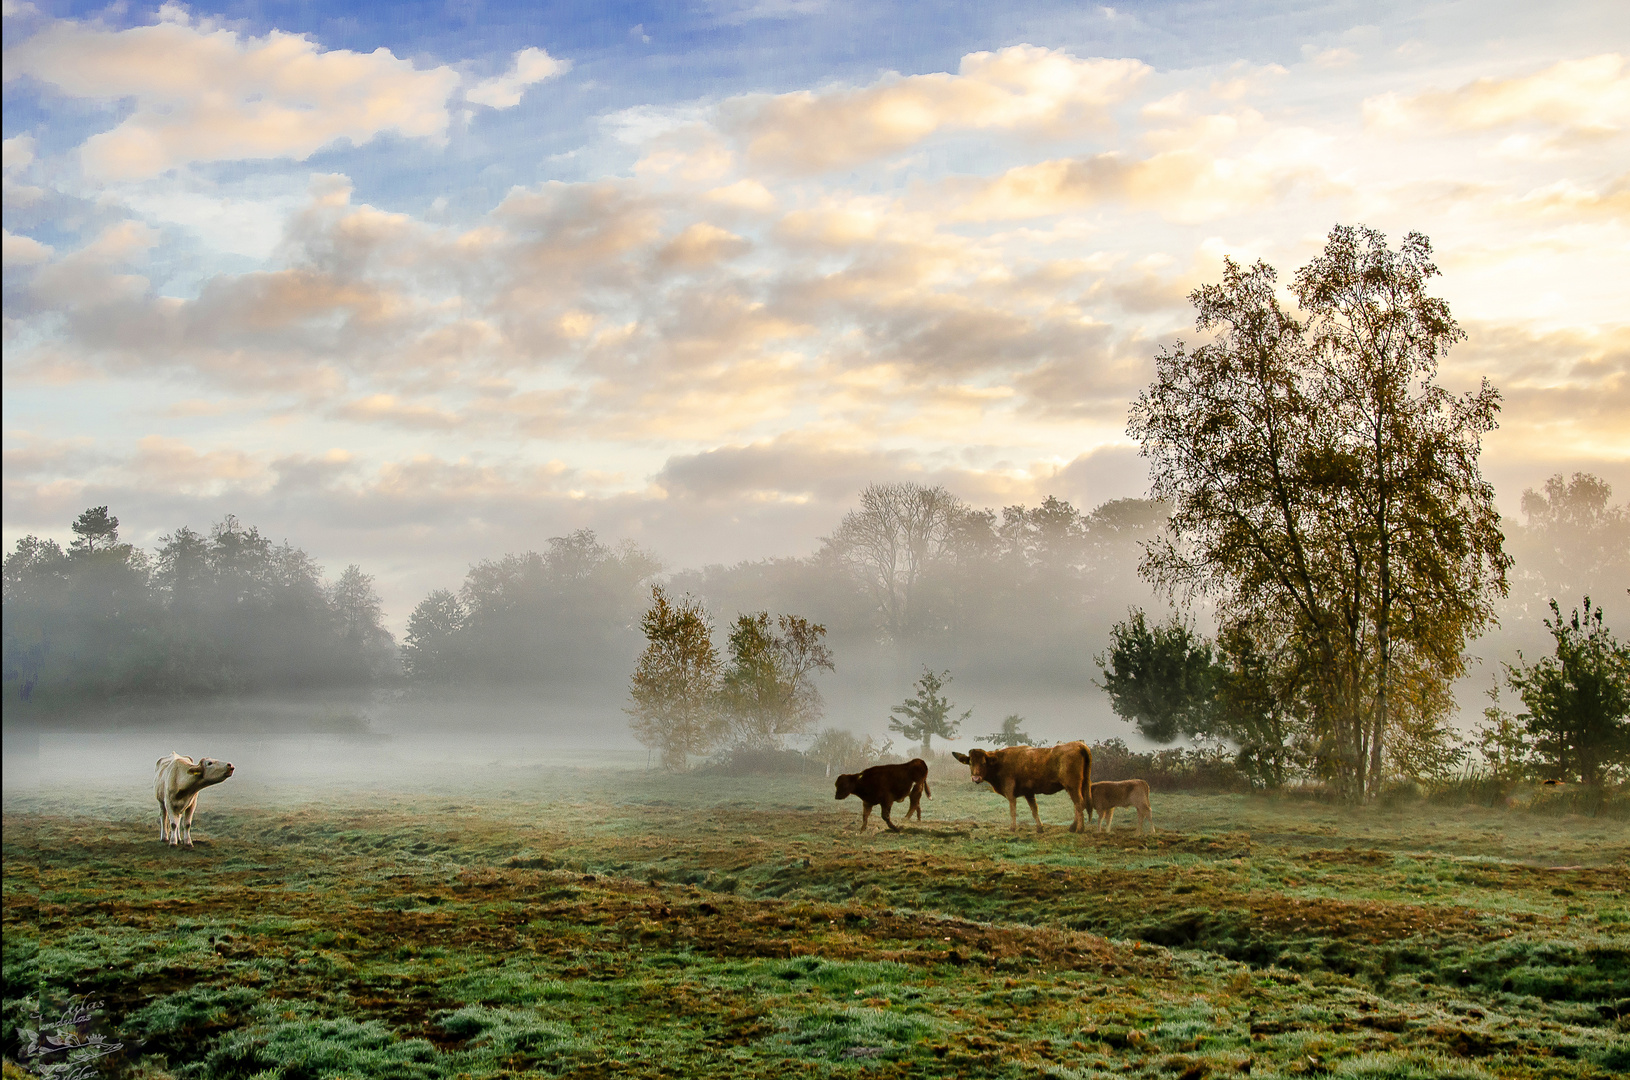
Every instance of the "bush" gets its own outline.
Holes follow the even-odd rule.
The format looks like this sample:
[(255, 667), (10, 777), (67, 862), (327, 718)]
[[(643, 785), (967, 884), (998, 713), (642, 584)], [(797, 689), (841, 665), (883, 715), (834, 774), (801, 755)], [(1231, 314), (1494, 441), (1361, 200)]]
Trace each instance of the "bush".
[(1094, 781), (1139, 778), (1146, 780), (1154, 790), (1235, 792), (1252, 790), (1251, 781), (1237, 766), (1232, 756), (1223, 748), (1171, 748), (1148, 752), (1134, 752), (1118, 737), (1092, 744)]
[(766, 776), (799, 775), (819, 772), (824, 768), (823, 764), (811, 760), (797, 750), (739, 746), (722, 750), (709, 758), (699, 771), (725, 776)]

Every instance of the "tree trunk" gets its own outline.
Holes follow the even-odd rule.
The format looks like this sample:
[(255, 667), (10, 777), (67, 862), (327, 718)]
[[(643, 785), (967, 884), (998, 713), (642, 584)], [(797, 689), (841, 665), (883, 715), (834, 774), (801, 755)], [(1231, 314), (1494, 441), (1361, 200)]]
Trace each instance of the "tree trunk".
[(1379, 495), (1379, 589), (1377, 619), (1378, 677), (1375, 720), (1370, 749), (1370, 761), (1367, 796), (1372, 799), (1378, 796), (1381, 784), (1383, 743), (1389, 719), (1390, 644), (1390, 606), (1391, 602), (1389, 497), (1386, 487), (1385, 464), (1382, 458), (1381, 438), (1378, 431), (1376, 454), (1377, 481), (1381, 488)]

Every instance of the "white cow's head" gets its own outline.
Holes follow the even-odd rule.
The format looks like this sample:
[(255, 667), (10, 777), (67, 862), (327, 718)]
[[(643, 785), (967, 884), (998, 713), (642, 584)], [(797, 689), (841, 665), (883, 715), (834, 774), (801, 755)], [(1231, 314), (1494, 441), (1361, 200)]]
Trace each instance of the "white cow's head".
[(209, 758), (202, 758), (186, 770), (196, 787), (209, 786), (222, 782), (233, 774), (235, 769), (232, 763)]

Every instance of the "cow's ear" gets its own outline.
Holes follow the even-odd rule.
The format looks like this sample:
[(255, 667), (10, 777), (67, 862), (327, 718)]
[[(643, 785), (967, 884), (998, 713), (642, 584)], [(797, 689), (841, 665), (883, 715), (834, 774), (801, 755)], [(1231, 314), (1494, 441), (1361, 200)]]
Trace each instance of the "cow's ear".
[(970, 760), (968, 756), (960, 752), (953, 751), (952, 754), (953, 758), (959, 762), (964, 764), (968, 764)]
[(204, 769), (200, 766), (193, 766), (186, 771), (191, 775), (198, 776), (203, 775)]

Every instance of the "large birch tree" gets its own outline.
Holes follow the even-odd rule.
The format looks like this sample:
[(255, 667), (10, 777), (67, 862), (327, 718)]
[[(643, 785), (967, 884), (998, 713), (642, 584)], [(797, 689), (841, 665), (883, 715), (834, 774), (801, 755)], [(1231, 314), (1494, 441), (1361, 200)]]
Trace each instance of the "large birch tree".
[[(1152, 495), (1173, 504), (1170, 536), (1149, 546), (1143, 568), (1159, 585), (1212, 597), (1224, 627), (1238, 622), (1293, 648), (1274, 651), (1303, 668), (1306, 705), (1318, 724), (1320, 762), (1345, 798), (1359, 800), (1378, 792), (1388, 730), (1427, 719), (1409, 711), (1446, 708), (1448, 695), (1426, 692), (1422, 682), (1445, 685), (1463, 670), (1463, 644), (1493, 620), (1493, 598), (1505, 592), (1507, 566), (1492, 489), (1478, 471), (1481, 437), (1495, 428), (1500, 394), (1485, 382), (1474, 392), (1456, 396), (1436, 384), (1438, 360), (1462, 335), (1443, 300), (1428, 295), (1424, 284), (1437, 273), (1426, 237), (1411, 233), (1397, 252), (1375, 230), (1337, 226), (1319, 257), (1296, 274), (1292, 288), (1305, 320), (1280, 304), (1273, 267), (1225, 262), (1223, 281), (1192, 292), (1198, 329), (1214, 339), (1190, 351), (1181, 342), (1156, 358), (1156, 379), (1134, 404), (1128, 429), (1151, 464)], [(1407, 675), (1411, 693), (1397, 695), (1400, 673)]]

